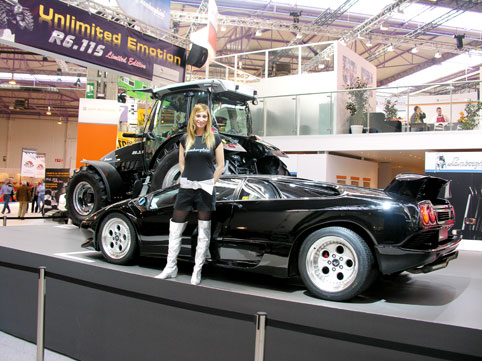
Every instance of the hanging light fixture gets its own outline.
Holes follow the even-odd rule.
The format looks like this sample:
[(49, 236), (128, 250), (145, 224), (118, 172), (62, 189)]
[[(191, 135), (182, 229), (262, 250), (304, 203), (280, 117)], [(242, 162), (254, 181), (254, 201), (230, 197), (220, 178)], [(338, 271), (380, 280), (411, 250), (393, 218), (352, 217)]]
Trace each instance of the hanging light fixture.
[(16, 82), (14, 78), (14, 74), (12, 72), (12, 76), (8, 83), (8, 84), (12, 85), (16, 85)]
[(258, 29), (255, 34), (256, 38), (257, 37), (262, 35), (262, 31), (259, 29)]
[(393, 46), (394, 45), (390, 44), (387, 49), (388, 53), (389, 52), (393, 51)]
[(48, 106), (48, 111), (47, 109), (46, 115), (50, 115), (48, 116), (52, 115), (50, 106)]
[(440, 52), (437, 51), (434, 56), (434, 58), (438, 58), (436, 59), (441, 58), (442, 54), (441, 56)]
[(415, 47), (410, 51), (415, 54), (419, 52), (417, 51), (419, 51), (417, 47)]

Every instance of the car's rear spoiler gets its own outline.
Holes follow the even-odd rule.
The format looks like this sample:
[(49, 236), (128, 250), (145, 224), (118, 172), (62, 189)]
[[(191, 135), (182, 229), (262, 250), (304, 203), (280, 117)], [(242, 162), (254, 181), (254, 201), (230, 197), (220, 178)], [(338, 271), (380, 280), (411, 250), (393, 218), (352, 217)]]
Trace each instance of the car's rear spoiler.
[[(434, 200), (438, 198), (450, 198), (450, 191), (448, 185), (449, 181), (441, 178), (416, 174), (400, 174), (396, 176), (384, 190), (384, 192), (395, 198), (410, 200)], [(445, 187), (444, 192), (441, 196), (440, 191)]]

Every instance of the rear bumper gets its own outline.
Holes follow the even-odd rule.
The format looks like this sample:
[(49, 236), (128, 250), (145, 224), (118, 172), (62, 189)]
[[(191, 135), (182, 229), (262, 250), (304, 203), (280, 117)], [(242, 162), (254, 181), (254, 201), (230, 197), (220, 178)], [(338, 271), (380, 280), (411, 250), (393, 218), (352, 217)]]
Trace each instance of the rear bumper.
[(399, 246), (381, 246), (376, 248), (377, 252), (377, 259), (379, 264), (379, 268), (382, 274), (391, 274), (396, 272), (407, 271), (418, 273), (425, 273), (434, 271), (438, 269), (446, 267), (449, 262), (457, 257), (458, 252), (456, 250), (463, 236), (459, 232), (454, 231), (443, 245), (436, 249), (422, 250), (407, 249)]

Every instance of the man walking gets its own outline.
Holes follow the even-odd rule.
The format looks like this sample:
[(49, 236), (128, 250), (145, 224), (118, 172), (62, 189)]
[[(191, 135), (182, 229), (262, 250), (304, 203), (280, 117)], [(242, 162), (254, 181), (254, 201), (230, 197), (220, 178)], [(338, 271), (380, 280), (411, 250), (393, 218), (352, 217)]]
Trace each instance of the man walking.
[(17, 189), (16, 196), (18, 203), (19, 201), (19, 205), (18, 218), (23, 219), (28, 208), (28, 205), (30, 201), (31, 197), (31, 188), (27, 185), (25, 181), (23, 181), (21, 186)]

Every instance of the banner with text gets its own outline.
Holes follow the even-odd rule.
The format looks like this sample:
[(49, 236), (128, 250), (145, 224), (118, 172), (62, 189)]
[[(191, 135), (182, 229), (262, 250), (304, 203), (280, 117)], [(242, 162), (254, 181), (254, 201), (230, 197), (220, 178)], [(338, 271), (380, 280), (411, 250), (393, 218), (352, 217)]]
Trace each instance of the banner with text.
[(425, 172), (454, 172), (477, 173), (482, 172), (482, 152), (425, 152)]
[(39, 178), (44, 179), (45, 177), (46, 156), (46, 154), (44, 153), (37, 153), (35, 169), (35, 178)]
[(147, 79), (152, 80), (155, 65), (177, 75), (177, 81), (181, 83), (184, 79), (185, 65), (185, 49), (107, 20), (97, 15), (56, 0), (18, 0), (21, 11), (11, 11), (15, 19), (9, 19), (0, 35), (0, 40), (6, 40), (55, 53), (90, 63)]
[(61, 194), (65, 193), (65, 187), (68, 182), (70, 175), (70, 170), (67, 168), (47, 168), (45, 174), (45, 200), (44, 211), (46, 212), (52, 209), (58, 209), (59, 199)]
[(136, 1), (128, 0), (117, 0), (119, 7), (127, 14), (139, 20), (154, 26), (167, 30), (170, 28), (170, 0), (140, 0)]
[(35, 167), (37, 160), (37, 151), (34, 149), (22, 148), (22, 153), (21, 176), (24, 177), (35, 177)]

